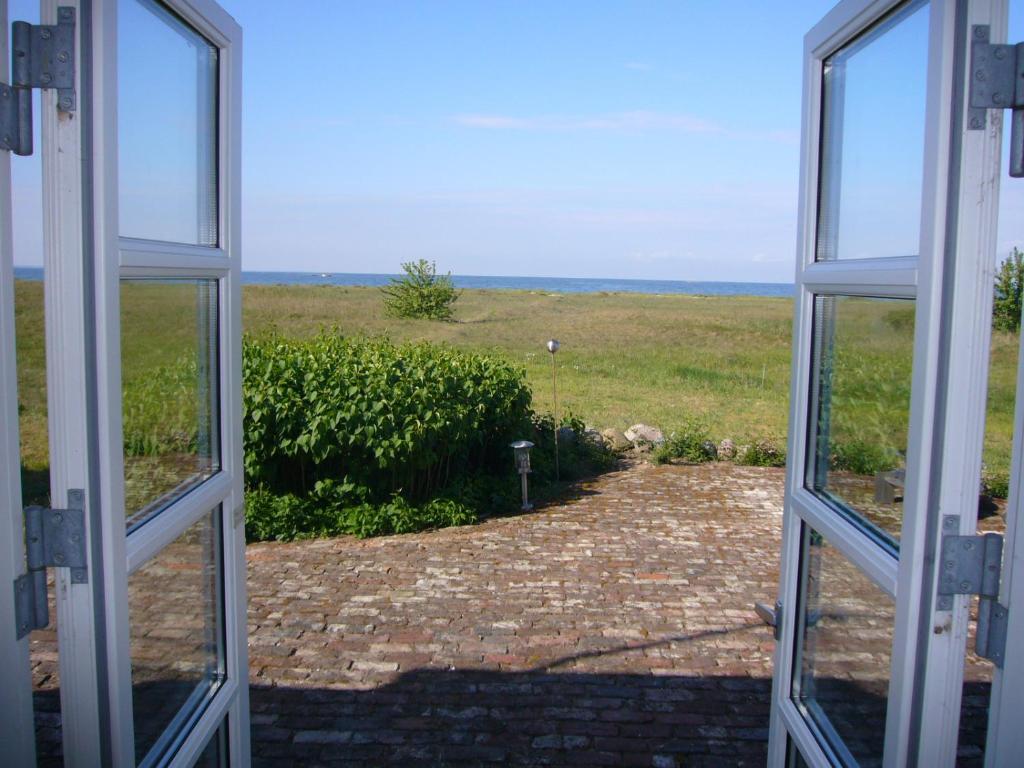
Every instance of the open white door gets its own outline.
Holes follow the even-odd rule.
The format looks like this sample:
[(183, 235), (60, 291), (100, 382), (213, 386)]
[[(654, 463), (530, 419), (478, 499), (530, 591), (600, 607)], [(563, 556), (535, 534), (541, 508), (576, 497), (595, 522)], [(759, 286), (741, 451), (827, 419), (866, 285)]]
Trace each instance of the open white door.
[[(54, 572), (60, 661), (61, 723), (65, 766), (248, 765), (249, 753), (241, 432), (240, 203), (241, 31), (235, 22), (210, 0), (43, 0), (42, 23), (74, 26), (74, 54), (61, 48), (52, 59), (74, 63), (73, 90), (44, 90), (41, 107), (44, 202), (46, 331), (52, 498), (83, 501), (85, 568), (55, 567)], [(0, 643), (3, 664), (3, 759), (22, 766), (34, 762), (26, 642), (10, 631)], [(9, 157), (0, 152), (0, 406), (5, 424), (17, 424), (13, 345)], [(23, 572), (16, 430), (4, 429), (1, 450), (6, 545), (0, 555), (0, 569), (7, 580)], [(0, 598), (4, 629), (14, 626), (10, 588)]]
[[(28, 635), (19, 629), (16, 605), (17, 586), (26, 576), (22, 513), (22, 494), (20, 478), (20, 455), (18, 430), (9, 426), (18, 424), (13, 271), (11, 152), (3, 149), (0, 153), (0, 421), (4, 426), (0, 433), (0, 540), (4, 541), (0, 553), (0, 664), (4, 671), (4, 684), (0, 686), (0, 714), (4, 720), (0, 728), (0, 754), (13, 765), (30, 765), (35, 763), (35, 749)], [(10, 82), (8, 36), (0, 34), (0, 80), (7, 89)], [(0, 0), (0, 30), (8, 29), (7, 0)]]
[[(1006, 0), (844, 0), (805, 37), (802, 162), (793, 374), (770, 746), (771, 765), (951, 766), (955, 763), (970, 599), (967, 578), (950, 578), (961, 566), (942, 555), (949, 536), (972, 536), (976, 529), (987, 379), (1002, 113), (968, 107), (972, 41), (1005, 39)], [(1024, 680), (1016, 680), (1018, 719)], [(1010, 606), (1012, 616), (1024, 615), (1024, 606)]]

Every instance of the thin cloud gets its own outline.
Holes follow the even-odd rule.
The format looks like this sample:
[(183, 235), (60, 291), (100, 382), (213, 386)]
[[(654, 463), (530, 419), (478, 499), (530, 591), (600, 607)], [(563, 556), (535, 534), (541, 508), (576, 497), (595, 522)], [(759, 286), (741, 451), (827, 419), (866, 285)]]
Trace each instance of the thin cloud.
[(723, 132), (717, 123), (692, 115), (651, 111), (630, 111), (589, 116), (516, 116), (492, 114), (461, 114), (453, 116), (452, 120), (457, 124), (472, 128), (513, 130), (570, 132), (577, 131), (625, 131), (673, 130), (688, 133), (714, 134)]
[(624, 68), (635, 71), (650, 71), (654, 69), (653, 65), (649, 63), (641, 61), (632, 61), (624, 63)]

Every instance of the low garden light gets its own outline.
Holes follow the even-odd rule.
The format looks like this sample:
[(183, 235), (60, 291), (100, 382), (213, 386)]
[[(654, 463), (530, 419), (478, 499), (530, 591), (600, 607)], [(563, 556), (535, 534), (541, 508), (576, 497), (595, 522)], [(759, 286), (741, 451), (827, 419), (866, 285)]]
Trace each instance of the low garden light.
[(514, 451), (515, 466), (521, 477), (522, 495), (523, 500), (521, 510), (526, 511), (533, 509), (533, 505), (529, 503), (528, 498), (527, 475), (531, 472), (530, 463), (530, 449), (535, 446), (531, 441), (521, 440), (510, 444)]
[(555, 355), (560, 348), (560, 342), (556, 339), (552, 339), (547, 342), (547, 349), (551, 355), (552, 371), (553, 396), (554, 418), (554, 434), (555, 466), (556, 482), (560, 479), (558, 441), (558, 436), (560, 425), (559, 421), (558, 408), (556, 374)]

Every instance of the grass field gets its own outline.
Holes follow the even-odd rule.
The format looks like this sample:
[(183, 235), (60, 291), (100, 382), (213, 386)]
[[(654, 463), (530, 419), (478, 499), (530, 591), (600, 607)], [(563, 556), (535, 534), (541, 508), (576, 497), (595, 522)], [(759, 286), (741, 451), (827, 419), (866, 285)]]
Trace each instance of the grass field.
[[(552, 410), (550, 357), (543, 344), (551, 337), (563, 342), (557, 357), (559, 404), (598, 428), (624, 428), (641, 420), (670, 432), (695, 417), (705, 420), (715, 440), (729, 438), (739, 443), (763, 437), (785, 437), (789, 390), (792, 301), (777, 298), (618, 294), (549, 294), (513, 291), (465, 291), (457, 305), (455, 323), (401, 320), (384, 316), (379, 289), (323, 286), (245, 286), (243, 326), (248, 333), (276, 332), (289, 336), (308, 336), (334, 327), (343, 334), (388, 334), (393, 340), (422, 339), (503, 355), (525, 367), (538, 411)], [(19, 281), (16, 287), (23, 460), (29, 477), (46, 471), (45, 383), (42, 326), (42, 283)], [(1017, 336), (999, 332), (994, 335), (985, 458), (989, 468), (1005, 472), (1009, 463), (1016, 372)], [(126, 305), (125, 382), (146, 379), (143, 374), (180, 353), (182, 343), (161, 319), (174, 309), (150, 300)], [(908, 329), (892, 322), (872, 325), (864, 309), (865, 321), (850, 320), (857, 327), (882, 329), (861, 335), (852, 359), (871, 361), (868, 367), (907, 371), (907, 346), (884, 337), (890, 332), (904, 339)], [(892, 406), (890, 392), (861, 383), (862, 399), (845, 407), (848, 420), (863, 411), (865, 421), (880, 422), (878, 411)], [(184, 333), (194, 334), (195, 325), (186, 323)]]

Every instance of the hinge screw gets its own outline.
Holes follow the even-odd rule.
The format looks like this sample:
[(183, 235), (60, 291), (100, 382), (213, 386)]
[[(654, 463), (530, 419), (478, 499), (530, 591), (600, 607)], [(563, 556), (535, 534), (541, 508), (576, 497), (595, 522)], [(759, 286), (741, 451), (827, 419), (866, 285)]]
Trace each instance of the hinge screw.
[(987, 28), (983, 26), (979, 25), (974, 27), (974, 37), (983, 40), (987, 38)]
[(52, 76), (48, 73), (43, 73), (40, 78), (42, 83), (47, 84), (52, 81)]
[(982, 128), (982, 121), (977, 117), (973, 117), (970, 121), (970, 127), (973, 129), (978, 129)]
[(975, 71), (975, 79), (980, 82), (984, 82), (987, 78), (985, 71), (982, 69), (980, 69)]
[(58, 61), (62, 63), (66, 63), (70, 57), (66, 51), (61, 51), (58, 55)]
[(962, 581), (960, 585), (961, 589), (965, 591), (969, 590), (971, 586), (970, 582), (966, 581)]
[(992, 94), (992, 98), (993, 104), (1000, 105), (1004, 104), (1004, 98), (1002, 94), (998, 92)]
[(51, 35), (50, 31), (44, 28), (40, 31), (40, 35), (42, 39), (46, 40), (50, 39)]

